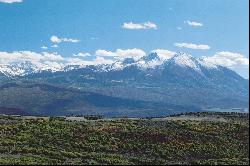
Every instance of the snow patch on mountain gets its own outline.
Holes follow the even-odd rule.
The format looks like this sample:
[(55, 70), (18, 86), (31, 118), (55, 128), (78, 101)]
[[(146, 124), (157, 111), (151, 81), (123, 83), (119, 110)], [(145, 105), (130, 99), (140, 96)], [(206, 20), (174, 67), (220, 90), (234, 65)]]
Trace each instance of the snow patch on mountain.
[(201, 57), (203, 58), (198, 58), (199, 63), (204, 67), (208, 69), (218, 69), (218, 65), (215, 64), (208, 61), (206, 57)]
[(157, 53), (152, 53), (147, 56), (145, 56), (141, 58), (137, 61), (138, 66), (143, 69), (152, 68), (154, 68), (162, 64), (163, 64), (164, 60), (163, 59), (159, 57)]
[(176, 64), (183, 67), (188, 67), (198, 71), (200, 71), (200, 69), (199, 64), (195, 58), (188, 54), (183, 53), (179, 53), (177, 54), (172, 58), (170, 60), (175, 62), (175, 64)]
[[(182, 53), (177, 53), (172, 57), (167, 59), (161, 57), (155, 52), (154, 52), (142, 57), (138, 59), (130, 58), (126, 58), (118, 60), (111, 64), (96, 64), (91, 66), (95, 66), (95, 72), (101, 72), (105, 71), (105, 72), (118, 70), (122, 70), (128, 67), (132, 66), (136, 67), (141, 70), (152, 69), (156, 69), (156, 71), (158, 67), (164, 67), (164, 64), (171, 64), (176, 65), (181, 67), (190, 68), (202, 74), (202, 68), (211, 69), (218, 69), (217, 65), (211, 63), (204, 58), (195, 58), (188, 54)], [(13, 63), (4, 65), (0, 65), (0, 72), (7, 76), (22, 76), (34, 73), (39, 73), (44, 71), (48, 71), (53, 72), (62, 71), (66, 72), (72, 70), (89, 67), (90, 66), (86, 64), (76, 65), (66, 65), (62, 63), (56, 63), (54, 64), (46, 63), (42, 65), (34, 64), (28, 61), (23, 62)]]

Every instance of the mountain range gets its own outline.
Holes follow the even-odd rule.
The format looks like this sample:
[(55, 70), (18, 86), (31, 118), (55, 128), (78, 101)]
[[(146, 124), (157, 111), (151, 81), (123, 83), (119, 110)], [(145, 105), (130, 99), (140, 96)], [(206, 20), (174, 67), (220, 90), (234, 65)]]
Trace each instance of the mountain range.
[(218, 108), (225, 109), (248, 108), (249, 88), (249, 84), (248, 80), (243, 78), (235, 72), (228, 68), (208, 62), (203, 58), (196, 58), (188, 54), (182, 53), (178, 53), (172, 57), (167, 59), (163, 59), (156, 53), (152, 53), (138, 59), (128, 58), (118, 60), (111, 64), (91, 65), (74, 65), (64, 66), (57, 68), (44, 68), (41, 66), (37, 66), (30, 61), (5, 65), (0, 66), (0, 108), (20, 110), (28, 114), (51, 115), (76, 114), (85, 114), (96, 113), (111, 116), (161, 116), (177, 112), (194, 111), (201, 111), (205, 109)]

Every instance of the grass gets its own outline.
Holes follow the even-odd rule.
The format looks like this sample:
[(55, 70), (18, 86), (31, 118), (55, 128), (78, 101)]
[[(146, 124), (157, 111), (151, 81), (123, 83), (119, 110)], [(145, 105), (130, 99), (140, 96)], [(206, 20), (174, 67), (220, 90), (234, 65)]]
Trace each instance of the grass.
[[(213, 116), (217, 116), (225, 118), (227, 122), (196, 120), (175, 120), (153, 119), (135, 119), (89, 120), (79, 122), (73, 121), (68, 121), (62, 118), (48, 118), (26, 119), (21, 117), (5, 116), (0, 116), (0, 164), (73, 164), (77, 165), (82, 164), (121, 164), (125, 165), (134, 164), (162, 165), (169, 164), (232, 164), (245, 165), (249, 164), (249, 131), (248, 114), (230, 113), (213, 113)], [(202, 113), (201, 115), (197, 113), (191, 116), (212, 116), (208, 113)]]

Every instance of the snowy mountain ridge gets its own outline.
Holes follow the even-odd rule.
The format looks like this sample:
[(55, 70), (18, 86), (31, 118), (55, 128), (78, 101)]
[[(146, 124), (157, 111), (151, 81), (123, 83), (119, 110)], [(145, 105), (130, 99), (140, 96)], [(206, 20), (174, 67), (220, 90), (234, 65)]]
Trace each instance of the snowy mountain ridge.
[[(162, 68), (166, 64), (173, 64), (185, 68), (189, 68), (195, 70), (193, 71), (201, 72), (201, 68), (212, 69), (217, 69), (218, 65), (213, 64), (209, 62), (204, 58), (196, 58), (188, 54), (179, 52), (172, 57), (167, 59), (160, 58), (156, 53), (152, 53), (137, 60), (133, 58), (126, 58), (122, 60), (118, 60), (111, 64), (101, 64), (95, 65), (97, 71), (113, 71), (122, 70), (125, 68), (132, 66), (136, 67), (141, 70), (152, 69)], [(53, 73), (59, 71), (65, 71), (65, 72), (76, 69), (84, 68), (90, 65), (66, 65), (68, 66), (61, 65), (57, 66), (45, 64), (44, 66), (39, 66), (29, 61), (19, 63), (13, 63), (4, 65), (0, 65), (0, 72), (6, 76), (10, 77), (17, 76), (23, 76), (31, 74), (38, 73), (45, 71), (48, 71)]]

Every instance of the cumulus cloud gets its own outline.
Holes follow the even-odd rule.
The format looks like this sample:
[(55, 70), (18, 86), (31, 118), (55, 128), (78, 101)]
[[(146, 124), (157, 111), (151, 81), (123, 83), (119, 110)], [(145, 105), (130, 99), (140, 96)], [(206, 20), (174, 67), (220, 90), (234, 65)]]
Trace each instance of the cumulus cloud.
[(94, 64), (110, 64), (114, 62), (114, 61), (110, 59), (106, 59), (103, 57), (101, 57), (97, 56), (95, 60), (94, 58), (94, 62), (93, 60)]
[(80, 42), (80, 40), (78, 39), (64, 38), (60, 38), (54, 35), (53, 36), (52, 35), (50, 39), (51, 41), (51, 42), (55, 43), (68, 42), (77, 43), (75, 42)]
[(128, 49), (124, 50), (122, 49), (118, 49), (117, 48), (116, 53), (119, 57), (124, 58), (130, 57), (139, 58), (145, 56), (146, 54), (143, 50), (135, 48), (133, 49)]
[[(38, 53), (30, 51), (16, 51), (12, 52), (0, 52), (0, 70), (1, 72), (5, 72), (5, 70), (9, 70), (8, 66), (14, 64), (28, 63), (31, 64), (35, 71), (36, 70), (47, 70), (58, 71), (69, 65), (79, 65), (83, 66), (87, 65), (106, 64), (110, 64), (114, 62), (112, 59), (107, 59), (104, 57), (96, 56), (95, 59), (89, 60), (83, 60), (80, 56), (80, 58), (74, 56), (68, 57), (64, 57), (60, 55), (57, 53), (52, 53), (46, 52)], [(24, 70), (21, 70), (19, 74), (21, 74), (25, 72)], [(77, 54), (81, 56), (82, 56), (82, 53)], [(17, 71), (12, 74), (17, 74)], [(88, 53), (84, 55), (88, 56)]]
[(199, 22), (191, 21), (188, 20), (184, 22), (191, 26), (195, 27), (199, 27), (203, 26), (203, 24)]
[(146, 54), (143, 50), (136, 48), (132, 48), (134, 49), (118, 49), (114, 52), (105, 50), (97, 50), (95, 54), (98, 56), (105, 57), (109, 56), (107, 57), (121, 58), (125, 58), (132, 57), (136, 59), (137, 59), (146, 55)]
[(75, 43), (81, 41), (79, 39), (75, 39), (65, 38), (60, 39), (64, 42), (70, 42)]
[(24, 1), (21, 0), (0, 0), (0, 2), (5, 3), (19, 3)]
[(56, 43), (60, 43), (61, 42), (61, 38), (60, 40), (57, 36), (51, 36), (51, 39), (50, 37), (51, 42)]
[(151, 51), (152, 52), (158, 53), (157, 54), (158, 56), (163, 59), (168, 59), (172, 57), (177, 53), (175, 52), (163, 49), (156, 49)]
[(98, 50), (96, 50), (95, 54), (98, 56), (104, 56), (113, 57), (117, 56), (114, 52), (100, 49)]
[(81, 52), (77, 54), (73, 54), (74, 57), (87, 57), (92, 55), (89, 53), (88, 53)]
[(104, 57), (100, 57), (98, 56), (96, 57), (92, 60), (82, 60), (80, 56), (80, 58), (75, 57), (77, 58), (74, 57), (73, 59), (72, 57), (67, 59), (67, 61), (65, 65), (65, 66), (70, 65), (79, 65), (83, 66), (88, 65), (92, 65), (107, 64), (112, 64), (114, 61), (110, 59), (105, 59)]
[(202, 44), (198, 44), (188, 43), (175, 43), (174, 45), (178, 47), (184, 48), (197, 49), (205, 50), (210, 49), (210, 46)]
[(36, 65), (37, 66), (41, 66), (46, 62), (62, 62), (66, 60), (61, 56), (56, 53), (51, 53), (45, 52), (39, 53), (28, 51), (15, 51), (10, 53), (6, 52), (0, 52), (0, 65), (7, 65), (12, 63), (25, 62), (27, 61), (32, 63)]
[(147, 22), (141, 23), (132, 23), (134, 22), (123, 23), (122, 28), (127, 29), (135, 30), (144, 29), (155, 29), (155, 30), (157, 29), (157, 25), (155, 23), (148, 21)]
[(218, 52), (215, 54), (216, 55), (203, 57), (205, 60), (211, 63), (223, 66), (232, 68), (240, 65), (241, 66), (249, 66), (249, 59), (242, 55), (242, 54), (226, 51), (220, 51), (222, 52)]

